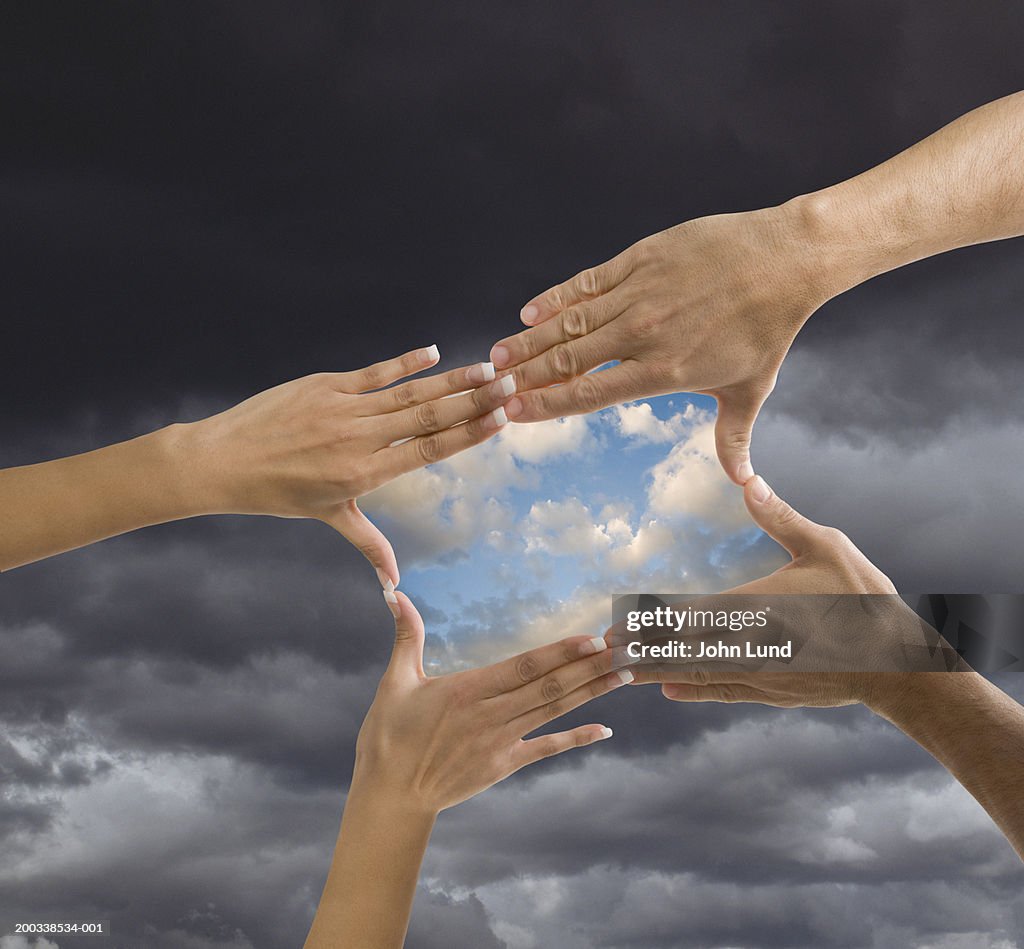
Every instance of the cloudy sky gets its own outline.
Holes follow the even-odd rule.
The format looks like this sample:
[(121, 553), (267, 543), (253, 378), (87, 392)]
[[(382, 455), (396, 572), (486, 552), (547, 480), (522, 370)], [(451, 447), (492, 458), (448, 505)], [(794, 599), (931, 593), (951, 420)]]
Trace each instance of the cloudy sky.
[[(214, 411), (266, 386), (315, 370), (345, 369), (435, 341), (447, 367), (486, 357), (491, 342), (517, 328), (518, 309), (533, 293), (647, 234), (700, 214), (765, 206), (861, 171), (980, 103), (1023, 87), (1024, 12), (1008, 2), (731, 2), (699, 4), (325, 4), (11, 4), (0, 32), (4, 134), (0, 147), (4, 369), (0, 376), (0, 465), (43, 460)], [(354, 739), (388, 652), (392, 625), (371, 570), (322, 524), (218, 517), (156, 528), (2, 575), (0, 591), (0, 917), (111, 919), (116, 949), (283, 949), (300, 945), (323, 881), (351, 768)], [(668, 704), (655, 689), (625, 689), (578, 714), (616, 729), (600, 748), (540, 765), (441, 817), (427, 857), (408, 945), (519, 949), (797, 947), (820, 949), (1021, 949), (1024, 870), (982, 810), (927, 755), (885, 724), (854, 708), (813, 712)], [(804, 513), (844, 529), (904, 592), (1019, 591), (1024, 425), (1023, 244), (1008, 242), (958, 252), (878, 279), (828, 304), (802, 331), (754, 437), (756, 468)], [(525, 644), (604, 627), (611, 589), (716, 590), (770, 571), (782, 556), (750, 523), (710, 454), (713, 402), (681, 395), (504, 433), (484, 447), (380, 490), (366, 504), (393, 537), (407, 590), (426, 615), (435, 669), (490, 661)], [(53, 949), (50, 944), (0, 938), (0, 949)], [(1010, 676), (999, 684), (1024, 699), (1024, 683)]]

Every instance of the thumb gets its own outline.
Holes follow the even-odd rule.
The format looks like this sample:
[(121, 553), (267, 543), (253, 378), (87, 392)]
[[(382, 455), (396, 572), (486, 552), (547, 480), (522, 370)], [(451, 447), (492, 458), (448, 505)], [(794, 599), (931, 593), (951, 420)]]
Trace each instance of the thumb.
[(395, 638), (393, 650), (386, 674), (392, 676), (411, 677), (417, 679), (424, 677), (422, 661), (425, 636), (424, 624), (420, 615), (410, 599), (402, 592), (385, 590), (383, 595), (395, 619)]
[(348, 500), (322, 519), (353, 544), (375, 568), (382, 587), (387, 588), (389, 580), (393, 588), (398, 585), (400, 578), (396, 557), (392, 547), (386, 536), (373, 524), (359, 508), (355, 500)]
[(717, 454), (725, 472), (736, 484), (744, 485), (754, 474), (750, 459), (750, 449), (752, 429), (763, 402), (761, 397), (750, 395), (730, 395), (718, 396), (718, 406), (715, 436)]
[(753, 520), (762, 530), (779, 543), (795, 558), (807, 552), (821, 530), (821, 526), (798, 513), (786, 502), (775, 494), (761, 476), (753, 476), (744, 486), (744, 500)]

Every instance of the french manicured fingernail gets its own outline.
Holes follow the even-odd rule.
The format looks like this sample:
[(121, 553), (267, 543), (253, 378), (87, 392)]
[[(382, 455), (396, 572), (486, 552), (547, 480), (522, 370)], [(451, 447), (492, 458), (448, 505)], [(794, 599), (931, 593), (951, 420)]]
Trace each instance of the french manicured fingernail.
[(383, 592), (383, 596), (390, 610), (395, 618), (398, 618), (400, 614), (400, 607), (398, 599), (394, 592), (386, 589)]
[(606, 726), (602, 726), (599, 733), (599, 740), (603, 740), (612, 737), (613, 733), (612, 729)]
[(750, 493), (753, 500), (758, 503), (765, 503), (772, 497), (772, 491), (763, 478), (759, 476), (755, 476), (751, 485)]
[(620, 681), (612, 687), (614, 688), (631, 683), (634, 679), (634, 675), (629, 670), (621, 669), (614, 673)]
[(495, 368), (493, 362), (483, 362), (468, 369), (466, 374), (468, 381), (475, 384), (479, 384), (492, 381), (495, 377)]
[(426, 365), (434, 364), (439, 358), (439, 350), (437, 345), (432, 345), (422, 350), (421, 351), (421, 361)]
[(600, 637), (594, 637), (581, 644), (579, 651), (581, 656), (591, 655), (602, 651), (607, 648), (607, 644), (604, 638)]
[(751, 464), (749, 461), (745, 461), (737, 468), (737, 475), (740, 482), (745, 484), (750, 478), (754, 476), (754, 472)]
[(507, 398), (516, 392), (516, 383), (513, 375), (507, 375), (494, 382), (492, 389), (493, 395), (500, 398)]
[(491, 412), (487, 418), (489, 428), (498, 429), (507, 424), (508, 420), (505, 411), (503, 407), (499, 407)]
[(381, 569), (377, 568), (376, 572), (382, 587), (385, 591), (393, 592), (395, 589), (395, 585), (391, 578)]
[(521, 319), (523, 323), (530, 324), (534, 323), (539, 315), (539, 308), (533, 304), (529, 304), (521, 309)]
[(489, 354), (495, 367), (499, 369), (504, 368), (508, 365), (510, 358), (509, 350), (504, 345), (495, 345)]
[(626, 665), (634, 664), (640, 662), (642, 657), (640, 654), (633, 656), (630, 655), (628, 646), (617, 645), (613, 646), (612, 659), (613, 666)]

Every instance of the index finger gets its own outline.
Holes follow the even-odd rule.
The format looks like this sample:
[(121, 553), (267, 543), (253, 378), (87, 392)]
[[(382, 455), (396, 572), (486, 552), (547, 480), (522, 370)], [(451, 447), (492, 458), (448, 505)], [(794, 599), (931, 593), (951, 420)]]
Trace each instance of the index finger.
[(411, 351), (399, 356), (353, 371), (334, 373), (332, 381), (340, 391), (355, 394), (381, 388), (409, 375), (417, 373), (436, 364), (439, 359), (439, 351), (436, 345)]
[(486, 694), (493, 696), (513, 691), (544, 676), (556, 669), (607, 649), (606, 639), (599, 637), (574, 636), (536, 648), (495, 664), (482, 671), (486, 673), (484, 684)]
[(581, 271), (569, 280), (550, 288), (527, 303), (522, 309), (520, 315), (522, 322), (530, 327), (543, 322), (572, 305), (601, 295), (620, 283), (629, 274), (628, 253), (623, 252), (603, 264)]
[(361, 402), (361, 411), (368, 415), (379, 415), (401, 411), (420, 404), (471, 390), (495, 379), (495, 368), (491, 362), (481, 362), (402, 383), (394, 387), (367, 394)]

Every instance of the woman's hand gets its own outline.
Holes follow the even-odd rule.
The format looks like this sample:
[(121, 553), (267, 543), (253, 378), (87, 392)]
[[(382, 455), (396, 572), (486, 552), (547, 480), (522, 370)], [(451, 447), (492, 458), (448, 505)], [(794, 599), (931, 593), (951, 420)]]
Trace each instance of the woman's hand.
[(329, 874), (305, 947), (311, 949), (398, 949), (403, 945), (421, 860), (438, 813), (476, 794), (530, 763), (608, 738), (612, 731), (596, 723), (531, 739), (524, 736), (585, 703), (631, 681), (629, 671), (613, 671), (613, 652), (602, 638), (572, 637), (487, 667), (433, 678), (425, 676), (422, 664), (424, 629), (419, 614), (403, 593), (386, 591), (385, 597), (397, 620), (394, 651), (358, 737), (355, 769)]
[(354, 782), (371, 782), (380, 792), (398, 795), (411, 807), (434, 813), (464, 801), (530, 763), (609, 737), (611, 731), (595, 724), (527, 740), (524, 736), (576, 708), (632, 680), (628, 670), (613, 671), (613, 653), (602, 638), (573, 637), (535, 649), (491, 666), (435, 677), (425, 676), (422, 665), (424, 630), (421, 618), (409, 599), (397, 591), (384, 594), (396, 616), (396, 639), (393, 656), (359, 734)]
[(400, 582), (397, 563), (389, 542), (358, 508), (355, 499), (402, 474), (454, 455), (491, 437), (521, 410), (513, 379), (495, 380), (491, 363), (476, 364), (388, 388), (392, 383), (437, 363), (437, 348), (432, 346), (352, 372), (321, 373), (294, 380), (261, 393), (220, 414), (194, 424), (188, 437), (211, 496), (210, 506), (213, 511), (316, 518), (331, 525), (353, 543), (375, 567), (383, 585)]
[(399, 583), (398, 568), (389, 542), (356, 507), (356, 498), (403, 473), (440, 460), (488, 439), (522, 411), (512, 378), (494, 379), (494, 367), (487, 362), (384, 388), (438, 362), (437, 347), (431, 346), (357, 371), (311, 375), (265, 391), (220, 414), (194, 423), (174, 425), (129, 441), (63, 459), (0, 471), (0, 571), (146, 526), (204, 514), (235, 513), (316, 518), (327, 522), (354, 543), (378, 570), (382, 585)]

